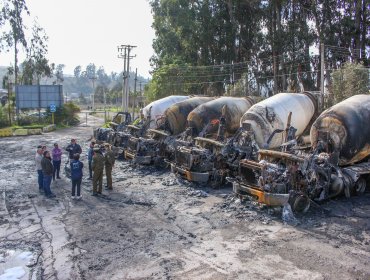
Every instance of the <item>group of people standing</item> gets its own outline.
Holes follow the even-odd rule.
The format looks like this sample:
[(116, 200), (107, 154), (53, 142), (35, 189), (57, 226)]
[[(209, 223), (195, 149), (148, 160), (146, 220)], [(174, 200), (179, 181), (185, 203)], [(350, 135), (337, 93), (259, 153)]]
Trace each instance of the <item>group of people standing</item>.
[[(112, 190), (112, 171), (115, 161), (115, 157), (110, 145), (106, 144), (104, 145), (105, 149), (103, 150), (101, 146), (91, 142), (88, 152), (89, 179), (93, 179), (93, 190), (92, 195), (95, 196), (102, 193), (103, 176), (104, 168), (105, 166), (107, 181), (106, 189)], [(56, 142), (51, 152), (47, 150), (46, 146), (38, 146), (35, 158), (36, 166), (38, 177), (39, 192), (50, 198), (55, 197), (50, 188), (52, 180), (61, 179), (60, 174), (62, 151)], [(70, 144), (66, 147), (66, 151), (69, 153), (72, 187), (72, 199), (76, 198), (81, 200), (81, 186), (83, 174), (83, 162), (80, 161), (80, 155), (82, 152), (81, 146), (77, 144), (76, 139), (72, 139)]]
[(114, 166), (115, 162), (115, 157), (110, 144), (104, 144), (104, 149), (99, 145), (92, 142), (90, 145), (88, 156), (89, 164), (90, 177), (93, 181), (93, 190), (92, 195), (95, 196), (102, 193), (103, 178), (104, 168), (105, 167), (107, 183), (105, 187), (108, 191), (113, 189), (112, 180), (112, 170)]
[(55, 180), (55, 178), (60, 179), (60, 171), (62, 151), (59, 147), (57, 143), (55, 143), (51, 153), (46, 149), (46, 146), (38, 146), (35, 158), (37, 172), (38, 174), (38, 178), (39, 192), (45, 194), (45, 196), (51, 198), (56, 196), (51, 192), (50, 186), (52, 180)]

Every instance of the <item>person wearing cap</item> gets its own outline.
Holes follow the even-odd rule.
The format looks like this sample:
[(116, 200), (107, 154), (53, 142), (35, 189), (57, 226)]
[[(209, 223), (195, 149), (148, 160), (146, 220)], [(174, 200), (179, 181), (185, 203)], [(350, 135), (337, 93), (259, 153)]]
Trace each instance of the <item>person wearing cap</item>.
[(69, 153), (69, 159), (72, 160), (75, 153), (76, 154), (81, 154), (82, 152), (81, 146), (78, 143), (77, 145), (76, 139), (71, 139), (71, 144), (68, 145), (66, 149)]
[(93, 176), (92, 169), (92, 161), (94, 153), (94, 148), (95, 142), (92, 141), (90, 144), (90, 145), (87, 156), (88, 156), (88, 162), (89, 174), (89, 178), (87, 179), (91, 180)]
[(61, 179), (59, 175), (60, 174), (61, 158), (62, 154), (62, 150), (58, 147), (58, 143), (55, 143), (52, 152), (52, 160), (54, 169), (53, 170), (53, 180), (55, 180), (55, 174), (57, 178), (57, 179)]
[(115, 157), (110, 144), (106, 143), (105, 143), (105, 151), (106, 149), (105, 158), (105, 168), (106, 174), (107, 184), (105, 187), (106, 189), (111, 190), (113, 189), (112, 184), (112, 169), (114, 166), (115, 161)]
[(37, 169), (38, 178), (39, 192), (41, 193), (45, 192), (43, 190), (43, 175), (41, 163), (43, 156), (42, 146), (41, 145), (37, 147), (37, 149), (35, 157), (36, 171)]
[(105, 162), (105, 159), (103, 155), (99, 145), (95, 143), (94, 148), (94, 154), (92, 162), (93, 178), (93, 191), (92, 195), (95, 196), (102, 193), (103, 174)]
[(83, 174), (83, 163), (79, 160), (80, 156), (79, 154), (75, 154), (73, 159), (70, 164), (71, 170), (72, 191), (72, 198), (73, 200), (76, 196), (77, 193), (77, 200), (81, 199), (81, 185)]
[(43, 175), (43, 187), (46, 197), (51, 198), (55, 197), (55, 196), (51, 191), (50, 187), (52, 179), (53, 171), (53, 166), (51, 160), (50, 152), (48, 151), (44, 151), (43, 153), (43, 157), (41, 163)]

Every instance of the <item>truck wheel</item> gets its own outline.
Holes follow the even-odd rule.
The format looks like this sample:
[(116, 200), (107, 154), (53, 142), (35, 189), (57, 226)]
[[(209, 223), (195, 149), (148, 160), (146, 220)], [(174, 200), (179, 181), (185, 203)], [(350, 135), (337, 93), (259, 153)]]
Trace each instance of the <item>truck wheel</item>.
[(291, 206), (293, 211), (296, 212), (306, 213), (310, 207), (310, 200), (308, 196), (304, 194), (294, 193), (296, 194), (291, 194), (289, 199), (289, 203)]

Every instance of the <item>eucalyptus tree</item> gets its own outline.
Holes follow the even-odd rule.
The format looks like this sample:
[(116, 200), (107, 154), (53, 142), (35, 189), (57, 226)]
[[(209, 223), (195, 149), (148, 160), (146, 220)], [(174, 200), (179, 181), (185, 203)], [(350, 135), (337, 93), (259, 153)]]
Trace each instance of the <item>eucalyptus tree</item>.
[(14, 67), (15, 83), (19, 82), (18, 81), (18, 55), (19, 51), (18, 47), (21, 46), (27, 49), (27, 44), (25, 32), (26, 27), (23, 22), (23, 14), (30, 14), (25, 0), (1, 0), (0, 28), (2, 32), (1, 31), (0, 44), (0, 51), (9, 51), (12, 47), (14, 50)]

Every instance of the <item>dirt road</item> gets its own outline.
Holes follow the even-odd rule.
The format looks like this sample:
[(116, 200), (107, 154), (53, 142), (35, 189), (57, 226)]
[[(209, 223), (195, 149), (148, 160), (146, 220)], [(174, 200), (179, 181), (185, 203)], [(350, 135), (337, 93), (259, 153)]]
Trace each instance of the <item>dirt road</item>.
[[(287, 224), (282, 221), (280, 209), (266, 209), (253, 202), (243, 203), (232, 197), (230, 188), (215, 190), (205, 187), (201, 187), (176, 179), (169, 171), (134, 166), (125, 161), (117, 162), (114, 171), (114, 190), (99, 197), (91, 196), (91, 181), (83, 180), (82, 201), (70, 200), (70, 181), (64, 177), (52, 185), (52, 190), (56, 195), (56, 199), (47, 199), (39, 195), (34, 164), (35, 146), (45, 144), (50, 148), (55, 141), (65, 146), (73, 135), (77, 137), (85, 153), (92, 130), (92, 126), (97, 124), (97, 120), (89, 116), (87, 125), (37, 136), (0, 139), (0, 280), (10, 275), (19, 277), (11, 279), (370, 279), (370, 194), (348, 200), (343, 198), (312, 208), (308, 214), (299, 217)], [(86, 155), (83, 159), (87, 167)]]

